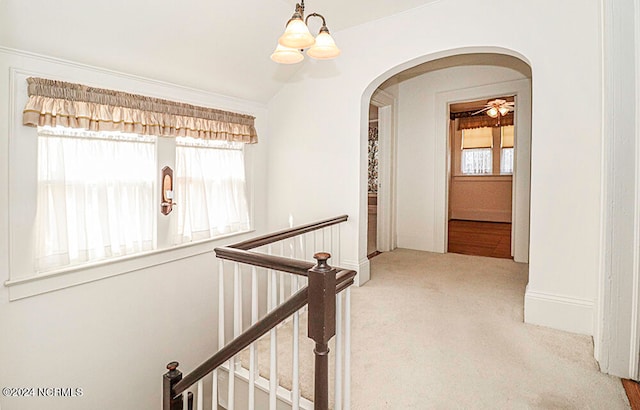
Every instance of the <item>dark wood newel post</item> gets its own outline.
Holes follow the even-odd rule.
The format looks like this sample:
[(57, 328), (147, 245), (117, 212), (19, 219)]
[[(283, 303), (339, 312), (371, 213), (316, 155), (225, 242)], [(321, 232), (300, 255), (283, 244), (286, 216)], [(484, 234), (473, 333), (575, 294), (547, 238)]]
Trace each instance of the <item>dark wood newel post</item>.
[(182, 410), (183, 406), (182, 394), (173, 399), (174, 385), (182, 379), (182, 373), (177, 368), (179, 363), (174, 361), (166, 365), (168, 372), (163, 375), (163, 410)]
[(308, 337), (314, 340), (316, 344), (314, 351), (315, 357), (314, 402), (314, 410), (323, 410), (328, 409), (328, 357), (329, 351), (328, 342), (335, 334), (336, 314), (335, 295), (337, 270), (327, 265), (327, 260), (332, 256), (328, 253), (318, 253), (313, 256), (317, 261), (316, 266), (308, 270), (308, 304), (309, 310), (308, 315)]

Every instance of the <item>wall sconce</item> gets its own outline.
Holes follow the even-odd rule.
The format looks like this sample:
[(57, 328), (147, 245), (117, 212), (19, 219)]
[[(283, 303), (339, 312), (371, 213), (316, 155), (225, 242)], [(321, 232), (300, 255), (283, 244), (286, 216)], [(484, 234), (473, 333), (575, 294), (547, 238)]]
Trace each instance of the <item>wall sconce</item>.
[(167, 166), (162, 169), (162, 173), (161, 200), (161, 213), (164, 215), (168, 215), (172, 210), (173, 206), (177, 205), (173, 201), (173, 170)]

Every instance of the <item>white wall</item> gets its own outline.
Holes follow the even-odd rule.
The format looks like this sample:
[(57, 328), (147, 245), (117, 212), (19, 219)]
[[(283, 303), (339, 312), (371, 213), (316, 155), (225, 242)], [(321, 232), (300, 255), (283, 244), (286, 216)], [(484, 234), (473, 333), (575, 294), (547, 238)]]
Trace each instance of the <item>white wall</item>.
[[(599, 258), (600, 168), (583, 164), (599, 164), (601, 151), (601, 107), (600, 2), (596, 0), (516, 2), (504, 0), (491, 0), (481, 3), (469, 0), (443, 0), (413, 10), (335, 33), (335, 38), (343, 52), (338, 59), (327, 62), (306, 61), (302, 71), (269, 102), (270, 133), (269, 156), (269, 223), (283, 226), (289, 214), (305, 220), (346, 212), (352, 217), (343, 230), (343, 259), (359, 269), (362, 283), (369, 277), (366, 257), (366, 134), (369, 98), (376, 87), (393, 74), (422, 62), (449, 55), (468, 52), (501, 52), (523, 58), (532, 68), (533, 82), (531, 194), (530, 292), (538, 298), (526, 307), (538, 324), (590, 334)], [(497, 36), (493, 27), (507, 28), (509, 35)], [(558, 107), (562, 107), (562, 116), (557, 115)]]
[(446, 139), (446, 136), (436, 135), (436, 94), (447, 91), (476, 87), (526, 78), (521, 74), (509, 68), (490, 66), (464, 66), (443, 69), (427, 73), (399, 83), (397, 99), (398, 103), (397, 200), (397, 234), (399, 247), (436, 252), (444, 252), (443, 243), (431, 233), (445, 223), (446, 215), (436, 211), (436, 204), (445, 202), (446, 190), (441, 190), (442, 182), (435, 180), (448, 178), (436, 166), (443, 161), (435, 156), (440, 155), (436, 147), (439, 139)]
[[(13, 301), (7, 286), (0, 286), (0, 387), (71, 387), (84, 389), (81, 398), (9, 398), (0, 396), (0, 407), (5, 410), (42, 409), (160, 409), (162, 374), (166, 372), (165, 365), (172, 360), (179, 360), (181, 370), (188, 372), (217, 350), (217, 263), (212, 251), (215, 246), (243, 239), (237, 237), (184, 248), (173, 253), (173, 261), (154, 266), (160, 255), (147, 258), (149, 266), (116, 276)], [(22, 185), (11, 185), (9, 176), (19, 159), (10, 157), (13, 135), (9, 123), (21, 124), (21, 107), (12, 105), (12, 75), (16, 70), (48, 77), (247, 113), (255, 115), (260, 143), (247, 148), (248, 176), (252, 190), (256, 234), (264, 231), (266, 216), (266, 109), (263, 105), (63, 61), (0, 49), (0, 193), (0, 282), (4, 284), (14, 272), (9, 271), (10, 218), (20, 217), (20, 207), (13, 206), (15, 213), (10, 216), (8, 210), (18, 190), (36, 194), (27, 177)], [(121, 269), (116, 262), (105, 269)]]

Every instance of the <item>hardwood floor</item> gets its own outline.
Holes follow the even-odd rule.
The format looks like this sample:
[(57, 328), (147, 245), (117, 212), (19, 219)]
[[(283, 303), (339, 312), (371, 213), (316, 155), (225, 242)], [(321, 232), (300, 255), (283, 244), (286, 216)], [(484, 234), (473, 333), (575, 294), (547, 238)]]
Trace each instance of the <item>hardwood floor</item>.
[(449, 229), (448, 240), (448, 252), (480, 256), (486, 256), (500, 258), (511, 258), (511, 223), (488, 222), (457, 220), (450, 220), (448, 224)]
[(640, 386), (637, 382), (630, 380), (626, 379), (622, 379), (622, 383), (624, 387), (632, 410), (640, 410)]

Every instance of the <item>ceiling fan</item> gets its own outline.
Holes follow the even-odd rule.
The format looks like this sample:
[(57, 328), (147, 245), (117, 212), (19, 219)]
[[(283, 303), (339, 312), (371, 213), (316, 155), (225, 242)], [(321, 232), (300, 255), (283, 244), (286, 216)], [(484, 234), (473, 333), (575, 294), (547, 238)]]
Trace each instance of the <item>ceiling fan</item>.
[(510, 112), (514, 110), (515, 102), (508, 102), (503, 99), (497, 99), (490, 101), (488, 101), (484, 108), (471, 114), (474, 115), (484, 112), (489, 116), (493, 118), (497, 118), (499, 116), (504, 116)]

